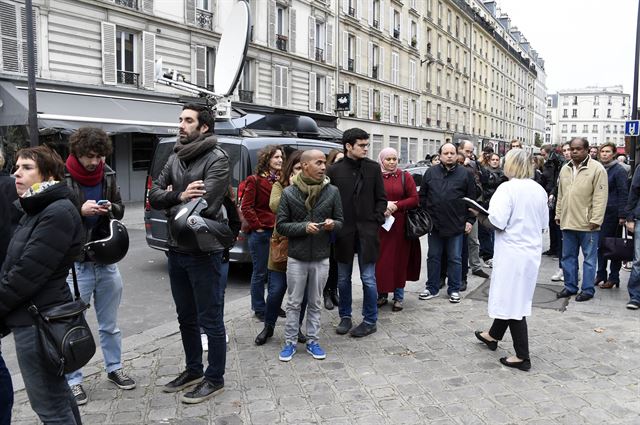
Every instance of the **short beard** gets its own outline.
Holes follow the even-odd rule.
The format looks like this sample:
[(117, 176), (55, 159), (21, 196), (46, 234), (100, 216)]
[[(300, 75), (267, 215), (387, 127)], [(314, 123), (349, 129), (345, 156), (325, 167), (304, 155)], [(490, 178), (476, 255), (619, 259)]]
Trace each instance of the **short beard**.
[(201, 134), (195, 131), (191, 133), (186, 135), (179, 135), (179, 140), (181, 144), (188, 144), (196, 140)]

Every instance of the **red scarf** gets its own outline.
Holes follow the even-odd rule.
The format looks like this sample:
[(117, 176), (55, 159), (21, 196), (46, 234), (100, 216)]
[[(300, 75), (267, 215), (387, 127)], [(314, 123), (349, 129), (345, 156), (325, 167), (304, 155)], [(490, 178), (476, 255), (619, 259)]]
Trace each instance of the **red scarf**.
[(87, 187), (92, 187), (97, 185), (102, 181), (104, 173), (104, 161), (100, 162), (95, 171), (91, 172), (87, 171), (85, 167), (79, 162), (75, 155), (70, 154), (66, 161), (66, 167), (71, 175), (71, 177), (81, 185)]

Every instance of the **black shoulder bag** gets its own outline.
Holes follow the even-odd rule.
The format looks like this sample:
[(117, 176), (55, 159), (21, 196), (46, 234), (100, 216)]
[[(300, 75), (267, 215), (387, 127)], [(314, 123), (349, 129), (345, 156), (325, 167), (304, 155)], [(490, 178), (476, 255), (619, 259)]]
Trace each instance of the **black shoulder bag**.
[[(431, 232), (433, 227), (433, 222), (428, 212), (419, 206), (417, 207), (406, 211), (405, 228), (405, 235), (406, 239), (411, 240), (418, 239), (422, 236)], [(401, 171), (401, 180), (403, 188), (403, 192), (406, 196), (405, 181), (405, 172)]]
[(80, 297), (75, 269), (75, 265), (71, 265), (74, 287), (74, 301), (68, 302), (42, 310), (38, 309), (32, 302), (28, 309), (36, 324), (38, 342), (40, 346), (44, 362), (50, 366), (58, 376), (78, 370), (87, 364), (96, 352), (96, 346), (92, 333), (86, 321), (84, 313), (90, 306), (83, 301)]

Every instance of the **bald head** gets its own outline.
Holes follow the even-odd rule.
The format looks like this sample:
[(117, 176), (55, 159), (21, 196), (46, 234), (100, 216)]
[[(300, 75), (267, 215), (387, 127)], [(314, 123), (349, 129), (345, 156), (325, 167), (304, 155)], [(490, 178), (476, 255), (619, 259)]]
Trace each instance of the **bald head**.
[(455, 163), (457, 154), (456, 151), (456, 147), (451, 143), (444, 143), (440, 148), (440, 160), (443, 165), (448, 168), (452, 167)]
[(302, 168), (302, 173), (306, 176), (315, 180), (323, 180), (325, 175), (326, 167), (326, 158), (324, 153), (319, 150), (312, 149), (303, 152), (301, 156), (300, 161)]
[(459, 153), (461, 153), (467, 158), (471, 158), (473, 154), (474, 149), (474, 145), (472, 142), (468, 141), (462, 141), (459, 145)]

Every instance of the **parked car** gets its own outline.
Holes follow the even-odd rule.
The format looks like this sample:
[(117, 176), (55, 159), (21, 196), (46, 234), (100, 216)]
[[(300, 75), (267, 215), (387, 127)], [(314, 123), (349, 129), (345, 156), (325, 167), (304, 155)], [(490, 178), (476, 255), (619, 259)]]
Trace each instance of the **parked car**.
[(411, 174), (414, 180), (417, 187), (418, 192), (420, 189), (421, 182), (424, 175), (424, 174), (429, 167), (430, 166), (411, 166), (403, 169), (406, 171), (410, 174)]
[[(342, 149), (342, 145), (333, 142), (298, 138), (276, 137), (242, 137), (218, 135), (218, 141), (221, 147), (229, 156), (231, 171), (231, 184), (237, 196), (237, 190), (239, 183), (254, 172), (257, 162), (258, 153), (264, 146), (276, 144), (283, 146), (284, 152), (288, 154), (295, 150), (319, 149), (327, 154), (331, 149)], [(144, 218), (147, 244), (152, 248), (163, 250), (167, 250), (166, 242), (168, 234), (167, 219), (164, 212), (151, 208), (148, 197), (152, 182), (160, 173), (172, 152), (177, 137), (160, 139), (154, 153), (146, 181)], [(235, 245), (230, 252), (230, 260), (235, 262), (250, 263), (251, 261), (246, 235), (241, 232)]]

